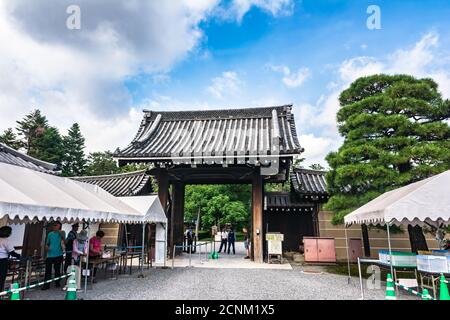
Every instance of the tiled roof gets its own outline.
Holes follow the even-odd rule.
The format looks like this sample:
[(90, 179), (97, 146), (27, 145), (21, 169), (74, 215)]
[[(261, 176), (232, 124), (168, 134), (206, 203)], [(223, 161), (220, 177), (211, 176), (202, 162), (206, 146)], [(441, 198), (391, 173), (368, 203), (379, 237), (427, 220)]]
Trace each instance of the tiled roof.
[(146, 173), (146, 169), (134, 172), (119, 174), (97, 176), (77, 177), (71, 178), (79, 181), (97, 185), (111, 194), (117, 197), (124, 196), (128, 196), (147, 195), (152, 193), (151, 176)]
[[(307, 202), (296, 199), (290, 192), (266, 192), (264, 202), (264, 209), (271, 211), (275, 210), (280, 211), (298, 211), (298, 210), (308, 212), (308, 211), (312, 212), (314, 207), (314, 203)], [(292, 210), (296, 208), (297, 210)]]
[(143, 120), (137, 134), (131, 143), (122, 150), (117, 150), (114, 156), (120, 160), (168, 160), (184, 162), (193, 159), (210, 159), (215, 163), (220, 163), (220, 159), (228, 162), (231, 157), (234, 162), (236, 157), (244, 157), (248, 162), (248, 159), (260, 159), (260, 156), (267, 155), (271, 156), (300, 154), (302, 150), (298, 142), (293, 115), (291, 111), (292, 105), (271, 107), (240, 109), (166, 112), (152, 111), (145, 111)]
[(293, 168), (290, 176), (292, 186), (295, 192), (302, 194), (306, 194), (327, 195), (327, 187), (325, 177), (326, 172), (322, 171), (308, 169), (298, 168)]
[(22, 167), (34, 170), (40, 172), (54, 174), (60, 173), (56, 170), (57, 166), (54, 164), (43, 161), (37, 159), (22, 153), (10, 147), (0, 143), (0, 162)]

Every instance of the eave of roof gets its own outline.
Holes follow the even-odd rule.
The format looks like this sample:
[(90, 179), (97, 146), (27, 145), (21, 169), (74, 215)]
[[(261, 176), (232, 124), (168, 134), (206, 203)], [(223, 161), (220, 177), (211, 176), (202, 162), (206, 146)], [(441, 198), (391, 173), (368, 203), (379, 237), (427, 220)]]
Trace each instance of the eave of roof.
[(295, 192), (300, 194), (311, 195), (328, 195), (327, 189), (326, 178), (325, 180), (326, 171), (298, 168), (293, 168), (290, 175), (291, 179), (291, 184)]
[(0, 143), (0, 162), (22, 167), (34, 170), (40, 172), (52, 174), (57, 174), (60, 172), (56, 170), (57, 166), (58, 165), (37, 159), (25, 154), (18, 151), (4, 144)]

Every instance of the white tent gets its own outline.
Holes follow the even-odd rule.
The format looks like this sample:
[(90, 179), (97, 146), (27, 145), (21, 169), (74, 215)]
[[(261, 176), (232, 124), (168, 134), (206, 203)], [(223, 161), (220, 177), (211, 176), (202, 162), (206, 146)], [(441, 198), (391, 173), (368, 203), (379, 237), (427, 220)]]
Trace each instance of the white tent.
[[(140, 212), (144, 217), (145, 221), (151, 221), (156, 223), (155, 246), (155, 263), (166, 263), (166, 254), (165, 254), (167, 246), (167, 219), (166, 215), (157, 195), (150, 195), (148, 196), (142, 196), (120, 197), (122, 201)], [(143, 233), (143, 237), (146, 235)]]
[[(391, 242), (390, 235), (390, 225), (394, 224), (399, 225), (403, 224), (424, 225), (431, 227), (436, 234), (436, 238), (442, 246), (444, 238), (442, 228), (450, 223), (450, 170), (439, 174), (431, 177), (385, 193), (349, 214), (343, 219), (347, 227), (353, 224), (379, 224), (386, 225), (388, 238), (389, 252), (391, 256), (390, 261), (391, 274), (393, 274)], [(359, 262), (367, 259), (358, 259), (361, 292), (364, 299), (364, 293)], [(348, 271), (350, 282), (350, 266), (348, 248), (347, 234), (346, 233), (347, 249)]]
[(355, 224), (382, 224), (386, 223), (393, 224), (422, 224), (433, 225), (438, 228), (442, 225), (448, 225), (450, 220), (450, 170), (434, 176), (383, 194), (348, 215), (344, 219), (346, 225)]
[(64, 223), (71, 223), (83, 220), (87, 222), (102, 222), (135, 223), (151, 222), (139, 211), (103, 190), (97, 186), (75, 181), (70, 179), (39, 172), (30, 169), (4, 163), (0, 163), (0, 219), (5, 218), (11, 223), (26, 223), (37, 221), (59, 220)]

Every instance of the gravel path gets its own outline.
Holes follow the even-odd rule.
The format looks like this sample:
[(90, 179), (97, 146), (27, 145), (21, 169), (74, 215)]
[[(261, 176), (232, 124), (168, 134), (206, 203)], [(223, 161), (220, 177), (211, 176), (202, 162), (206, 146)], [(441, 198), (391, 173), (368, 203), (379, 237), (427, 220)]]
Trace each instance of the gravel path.
[[(85, 299), (108, 300), (106, 299), (132, 300), (179, 299), (183, 300), (196, 299), (216, 299), (276, 299), (287, 300), (332, 299), (343, 300), (360, 299), (360, 293), (358, 280), (354, 279), (352, 284), (348, 285), (346, 276), (325, 273), (319, 274), (304, 273), (303, 267), (296, 267), (290, 270), (250, 269), (221, 269), (187, 268), (164, 269), (158, 268), (147, 270), (145, 279), (138, 278), (138, 271), (130, 275), (121, 275), (117, 280), (109, 279), (100, 279), (88, 293)], [(28, 293), (27, 297), (33, 300), (44, 299), (64, 299), (64, 292), (53, 288), (45, 292), (38, 290)], [(366, 291), (366, 299), (384, 299), (385, 294), (383, 289)], [(79, 293), (79, 298), (83, 298), (83, 293)]]

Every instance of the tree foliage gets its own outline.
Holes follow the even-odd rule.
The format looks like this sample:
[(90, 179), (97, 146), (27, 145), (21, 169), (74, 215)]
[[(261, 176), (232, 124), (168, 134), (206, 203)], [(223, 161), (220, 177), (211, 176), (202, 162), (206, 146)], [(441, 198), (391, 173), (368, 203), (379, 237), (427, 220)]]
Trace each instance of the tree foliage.
[(339, 131), (344, 138), (344, 142), (337, 152), (332, 152), (326, 157), (331, 169), (327, 175), (329, 191), (332, 196), (325, 208), (335, 211), (334, 222), (341, 223), (345, 215), (386, 191), (414, 182), (449, 169), (450, 165), (450, 128), (446, 120), (450, 119), (450, 101), (442, 99), (436, 83), (430, 79), (418, 79), (405, 75), (376, 75), (358, 79), (340, 95), (340, 109), (337, 115)]
[(185, 221), (195, 221), (200, 210), (201, 221), (203, 229), (207, 229), (214, 225), (220, 224), (222, 226), (226, 223), (231, 223), (234, 227), (238, 229), (248, 225), (250, 217), (251, 189), (250, 185), (186, 185), (185, 206)]
[(63, 141), (64, 153), (62, 164), (62, 176), (80, 176), (84, 174), (86, 167), (86, 163), (87, 163), (84, 151), (85, 147), (85, 140), (77, 123), (74, 123), (68, 131), (68, 135), (63, 137)]
[(12, 148), (17, 150), (19, 149), (21, 145), (19, 141), (18, 140), (17, 136), (14, 132), (12, 128), (7, 128), (0, 136), (0, 143), (2, 143)]

